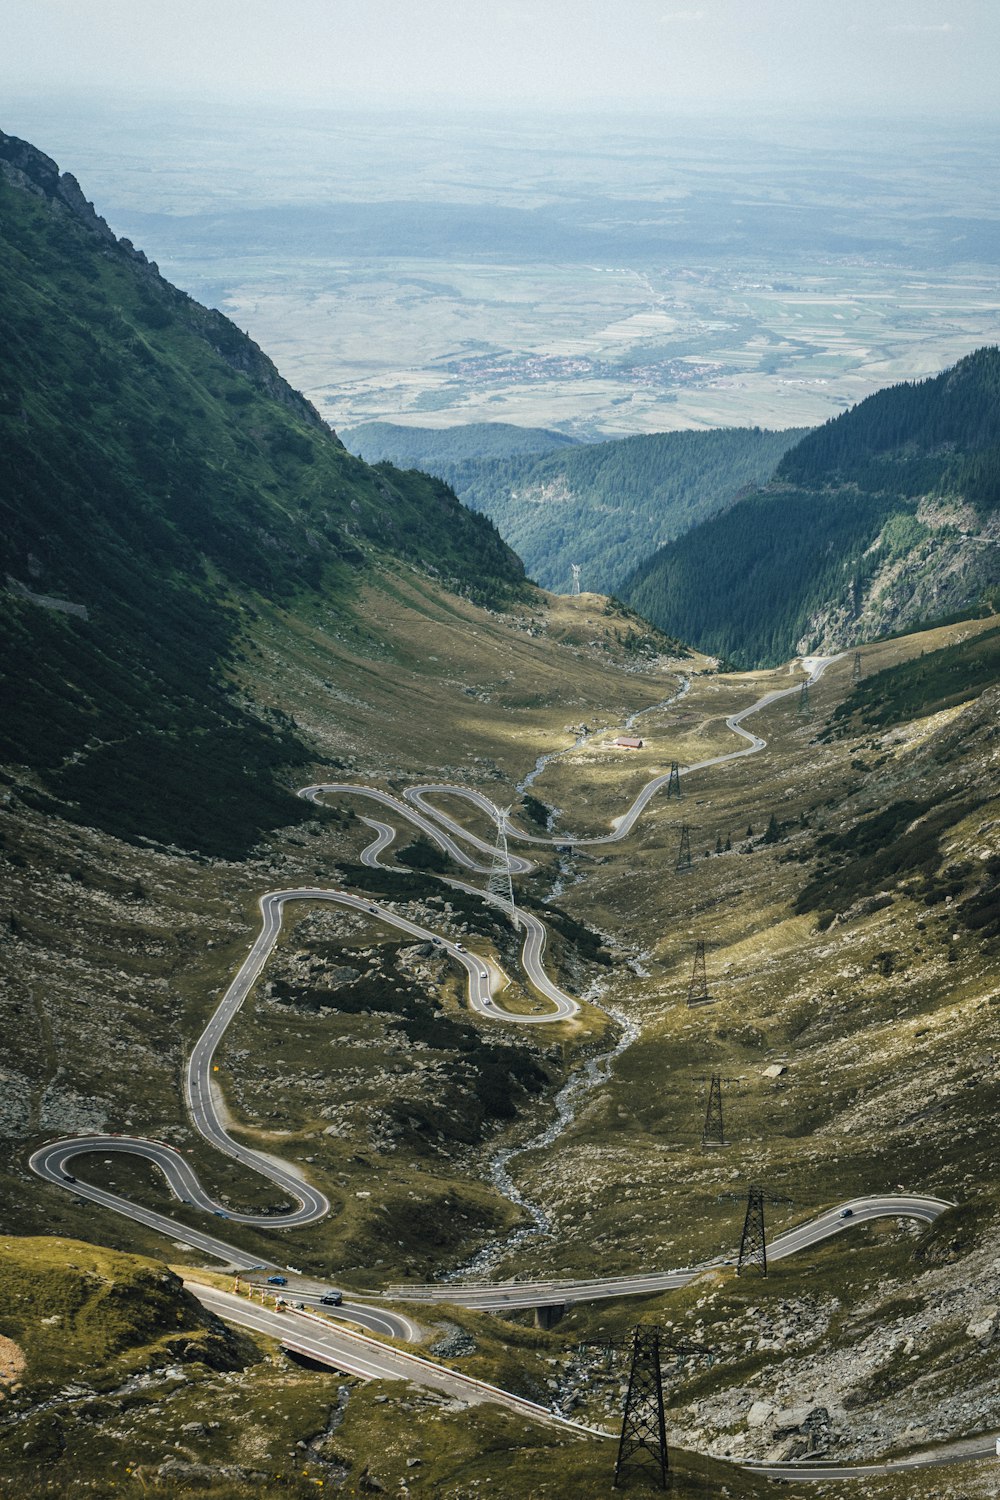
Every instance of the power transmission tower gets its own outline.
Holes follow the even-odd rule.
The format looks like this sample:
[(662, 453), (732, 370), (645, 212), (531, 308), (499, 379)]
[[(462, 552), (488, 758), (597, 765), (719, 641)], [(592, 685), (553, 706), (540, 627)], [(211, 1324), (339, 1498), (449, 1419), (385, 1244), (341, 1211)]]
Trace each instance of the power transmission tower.
[(862, 659), (860, 651), (856, 651), (854, 655), (852, 674), (852, 683), (856, 685), (862, 680)]
[(711, 1075), (709, 1083), (709, 1094), (702, 1134), (702, 1150), (725, 1146), (722, 1103), (722, 1078), (718, 1075)]
[[(707, 983), (704, 940), (697, 940), (692, 971), (689, 983), (687, 1002), (689, 1007), (710, 1003), (712, 998), (709, 993)], [(690, 866), (690, 857), (687, 864)]]
[(703, 1124), (701, 1145), (703, 1150), (732, 1144), (725, 1137), (723, 1123), (722, 1084), (739, 1084), (744, 1080), (740, 1077), (725, 1077), (713, 1074), (708, 1076), (702, 1075), (696, 1076), (694, 1081), (709, 1084), (709, 1091), (707, 1105)]
[(497, 831), (492, 864), (487, 887), (488, 895), (493, 902), (506, 912), (515, 927), (519, 926), (514, 902), (511, 873), (507, 845), (507, 821), (510, 809), (498, 809), (496, 810), (497, 824)]
[(670, 1486), (669, 1457), (666, 1435), (661, 1360), (661, 1354), (672, 1354), (680, 1358), (701, 1357), (714, 1361), (714, 1351), (705, 1346), (684, 1340), (668, 1340), (657, 1325), (638, 1325), (630, 1335), (583, 1346), (605, 1348), (611, 1353), (628, 1350), (631, 1360), (613, 1488), (619, 1488), (632, 1472), (648, 1473), (658, 1487), (665, 1490)]
[(692, 866), (690, 827), (685, 824), (680, 827), (680, 841), (675, 869), (679, 872), (690, 870)]
[(581, 592), (580, 581), (581, 565), (575, 564), (571, 564), (572, 582), (572, 592), (574, 596), (579, 596)]
[(811, 718), (811, 712), (809, 694), (809, 684), (807, 680), (802, 682), (798, 703), (798, 713), (801, 718), (806, 719)]
[(659, 1476), (660, 1488), (667, 1489), (669, 1460), (666, 1436), (660, 1353), (660, 1332), (658, 1328), (644, 1328), (640, 1325), (634, 1331), (630, 1372), (615, 1472), (614, 1487), (618, 1488), (629, 1471), (644, 1467), (651, 1461)]
[(758, 1268), (762, 1276), (767, 1277), (767, 1263), (764, 1218), (764, 1192), (760, 1186), (750, 1186), (748, 1193), (747, 1206), (737, 1265), (737, 1274), (742, 1275), (745, 1269)]
[(672, 797), (681, 798), (680, 766), (678, 761), (674, 760), (671, 765), (666, 793), (667, 800)]

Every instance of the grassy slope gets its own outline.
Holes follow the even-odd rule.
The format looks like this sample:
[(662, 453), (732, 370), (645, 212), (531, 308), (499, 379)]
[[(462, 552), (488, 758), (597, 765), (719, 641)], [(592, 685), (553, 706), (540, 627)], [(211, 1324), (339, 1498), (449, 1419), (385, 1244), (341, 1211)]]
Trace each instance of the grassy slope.
[[(228, 865), (137, 848), (20, 807), (8, 821), (0, 877), (8, 920), (0, 938), (8, 1026), (4, 1131), (15, 1140), (16, 1161), (0, 1185), (7, 1215), (23, 1226), (94, 1236), (160, 1256), (179, 1253), (156, 1237), (111, 1218), (101, 1227), (67, 1195), (39, 1192), (21, 1165), (29, 1137), (104, 1121), (191, 1145), (205, 1178), (236, 1201), (268, 1202), (268, 1188), (197, 1145), (181, 1117), (178, 1063), (254, 931), (256, 895), (268, 885), (318, 877), (337, 883), (337, 866), (353, 868), (370, 832), (348, 817), (319, 818), (277, 840), (263, 860)], [(626, 709), (655, 701), (666, 690), (662, 676), (636, 674), (634, 654), (621, 649), (615, 632), (628, 624), (593, 599), (542, 603), (511, 618), (491, 616), (407, 568), (372, 579), (351, 610), (326, 608), (310, 619), (276, 606), (262, 611), (256, 625), (258, 645), (242, 664), (263, 699), (270, 694), (343, 740), (377, 779), (439, 764), (443, 724), (450, 724), (454, 756), (493, 787), (491, 760), (522, 771), (542, 749), (568, 742), (567, 713), (613, 724)], [(224, 1057), (226, 1097), (248, 1122), (246, 1134), (293, 1160), (308, 1155), (330, 1190), (336, 1213), (319, 1233), (281, 1239), (289, 1258), (324, 1271), (355, 1262), (355, 1278), (401, 1274), (409, 1264), (422, 1273), (511, 1222), (509, 1207), (476, 1181), (464, 1110), (443, 1109), (437, 1089), (422, 1104), (395, 1026), (383, 1015), (310, 1017), (264, 1003), (250, 1007)], [(81, 1441), (77, 1424), (36, 1414), (28, 1423), (29, 1459), (10, 1462), (21, 1493), (42, 1454), (55, 1462), (54, 1483), (73, 1475), (111, 1476), (111, 1453), (125, 1447), (148, 1481), (179, 1440), (179, 1460), (212, 1464), (220, 1496), (269, 1493), (263, 1480), (241, 1480), (240, 1471), (277, 1475), (286, 1494), (291, 1457), (304, 1488), (349, 1466), (349, 1495), (369, 1461), (376, 1475), (413, 1479), (405, 1459), (416, 1454), (443, 1494), (466, 1494), (468, 1483), (511, 1472), (509, 1494), (557, 1493), (568, 1466), (584, 1485), (608, 1473), (605, 1450), (572, 1446), (488, 1410), (460, 1416), (418, 1401), (401, 1416), (397, 1391), (383, 1407), (372, 1392), (353, 1391), (349, 1421), (318, 1453), (296, 1454), (295, 1443), (323, 1432), (335, 1393), (328, 1376), (296, 1374), (267, 1365), (220, 1380), (200, 1373), (178, 1396), (170, 1380), (122, 1415), (114, 1403), (100, 1406)], [(461, 1018), (454, 981), (427, 986), (405, 971), (368, 995), (368, 1008), (398, 1009), (401, 982), (410, 1015), (448, 1014), (442, 1032)], [(162, 1186), (138, 1163), (97, 1159), (86, 1165), (88, 1176), (163, 1207)], [(389, 1099), (410, 1136), (399, 1143), (369, 1139), (375, 1112), (363, 1103), (366, 1082), (386, 1070)], [(542, 1058), (553, 1079), (591, 1042), (584, 1027), (564, 1035), (565, 1057), (545, 1039)], [(309, 933), (310, 914), (293, 923), (274, 970), (329, 932)], [(355, 1116), (336, 1137), (323, 1134), (331, 1119), (317, 1114), (352, 1088)], [(281, 1079), (257, 1098), (254, 1078), (282, 1048)], [(470, 1054), (455, 1046), (418, 1054), (438, 1066), (468, 1065)], [(704, 1492), (704, 1463), (680, 1460), (692, 1495)], [(389, 935), (373, 922), (360, 934), (361, 947), (381, 953)], [(538, 1373), (508, 1352), (502, 1370), (529, 1384)], [(435, 1131), (410, 1133), (407, 1120), (432, 1105)], [(177, 1434), (184, 1423), (204, 1420), (207, 1409), (223, 1428)], [(500, 714), (465, 691), (505, 693)], [(501, 1373), (495, 1342), (485, 1366)], [(184, 1208), (178, 1207), (178, 1243), (183, 1241)], [(350, 716), (338, 726), (330, 704)], [(342, 1045), (348, 1029), (361, 1049)]]
[[(16, 1139), (92, 1124), (164, 1135), (194, 1146), (207, 1179), (242, 1201), (268, 1201), (268, 1189), (203, 1148), (182, 1119), (178, 1065), (257, 928), (257, 895), (271, 886), (361, 880), (377, 891), (386, 881), (358, 870), (358, 853), (373, 835), (346, 807), (288, 830), (252, 861), (211, 864), (122, 843), (19, 807), (7, 821), (0, 867), (0, 964), (8, 981), (4, 998), (8, 1035), (6, 1132)], [(258, 645), (242, 664), (259, 698), (289, 708), (317, 738), (316, 763), (303, 768), (302, 780), (328, 774), (349, 757), (348, 775), (382, 783), (447, 767), (513, 800), (512, 783), (543, 750), (572, 743), (574, 722), (617, 725), (626, 711), (665, 696), (672, 679), (640, 671), (615, 636), (625, 623), (586, 595), (502, 618), (437, 589), (419, 573), (404, 568), (373, 581), (350, 612), (317, 611), (313, 618), (272, 606), (256, 623)], [(362, 1047), (368, 1077), (390, 1072), (390, 1115), (412, 1092), (395, 1030), (372, 1017), (345, 1016), (343, 1024), (270, 1005), (247, 1008), (224, 1060), (233, 1106), (253, 1124), (294, 1133), (272, 1144), (297, 1156), (315, 1156), (339, 1210), (333, 1221), (289, 1242), (288, 1256), (338, 1270), (385, 1258), (387, 1276), (414, 1265), (425, 1271), (441, 1249), (441, 1224), (412, 1215), (411, 1188), (427, 1200), (459, 1193), (469, 1221), (447, 1221), (459, 1239), (510, 1221), (510, 1207), (469, 1175), (457, 1097), (442, 1147), (432, 1131), (390, 1157), (393, 1236), (386, 1252), (381, 1202), (355, 1199), (373, 1170), (365, 1109), (343, 1136), (324, 1134), (343, 1084), (331, 1036), (350, 1029)], [(7, 1206), (28, 1226), (84, 1233), (93, 1221), (68, 1198), (27, 1191), (19, 1168), (4, 1181)], [(459, 1013), (455, 978), (421, 982), (408, 972), (376, 980), (389, 997), (400, 983), (427, 1018), (444, 1001), (452, 1019)], [(160, 1204), (163, 1190), (146, 1168), (119, 1163), (96, 1171)], [(591, 1037), (599, 1019), (565, 1036), (568, 1051), (550, 1058), (551, 1038), (532, 1044), (554, 1080)], [(502, 945), (508, 970), (517, 974), (514, 939), (474, 909), (455, 906), (458, 920), (473, 922), (487, 946)], [(398, 960), (386, 933), (375, 923), (335, 939), (384, 951), (393, 972)], [(276, 1047), (285, 1081), (277, 1120), (259, 1117), (260, 1089), (272, 1092)], [(156, 1240), (112, 1223), (107, 1232), (144, 1251)], [(311, 1081), (318, 1051), (332, 1075), (321, 1091)], [(573, 963), (573, 944), (555, 941), (553, 960)], [(456, 1035), (445, 1052), (464, 1067), (462, 1037)]]
[[(787, 1299), (838, 1294), (846, 1306), (865, 1300), (868, 1323), (823, 1325), (799, 1379), (765, 1345), (746, 1367), (725, 1368), (747, 1333), (718, 1297), (667, 1298), (646, 1308), (720, 1344), (724, 1356), (715, 1374), (681, 1384), (691, 1400), (719, 1397), (713, 1420), (729, 1426), (713, 1451), (722, 1452), (747, 1428), (737, 1399), (748, 1384), (779, 1407), (811, 1399), (849, 1406), (840, 1423), (845, 1451), (884, 1451), (911, 1420), (931, 1434), (1000, 1423), (995, 1382), (964, 1328), (992, 1298), (988, 1251), (1000, 1207), (993, 1166), (992, 1122), (997, 1100), (991, 1060), (1000, 1043), (995, 1002), (997, 873), (990, 837), (1000, 811), (996, 790), (996, 686), (983, 690), (980, 667), (994, 628), (987, 621), (880, 644), (863, 652), (867, 677), (852, 700), (848, 657), (813, 692), (813, 720), (800, 721), (793, 698), (757, 722), (771, 743), (764, 755), (692, 778), (680, 808), (661, 803), (634, 842), (567, 891), (563, 903), (643, 956), (644, 977), (614, 984), (610, 994), (641, 1024), (642, 1034), (560, 1144), (558, 1175), (547, 1158), (521, 1162), (517, 1177), (555, 1218), (557, 1247), (529, 1247), (516, 1258), (518, 1274), (678, 1265), (731, 1251), (738, 1241), (747, 1181), (762, 1180), (782, 1201), (767, 1210), (772, 1232), (848, 1195), (906, 1187), (974, 1205), (975, 1215), (937, 1262), (920, 1260), (920, 1241), (862, 1234), (822, 1254), (773, 1266), (766, 1288), (732, 1289), (742, 1306), (778, 1310)], [(598, 808), (672, 757), (691, 760), (719, 750), (721, 716), (782, 677), (760, 674), (752, 678), (702, 679), (661, 725), (646, 720), (646, 767), (590, 746), (541, 777), (533, 791), (563, 807), (564, 826), (589, 827)], [(893, 1372), (888, 1354), (862, 1354), (864, 1336), (896, 1318), (889, 1304), (913, 1289), (926, 1316), (919, 1390), (908, 1393), (910, 1376)], [(729, 1149), (705, 1155), (699, 1148), (706, 1074), (724, 1074)], [(852, 857), (886, 807), (908, 803), (912, 835), (878, 843), (887, 853), (875, 863)], [(689, 1012), (684, 1002), (697, 938), (706, 938), (712, 1007)], [(627, 1325), (635, 1307), (575, 1311), (567, 1337)], [(681, 817), (694, 829), (695, 869), (683, 880), (673, 874)], [(888, 725), (865, 722), (873, 700), (882, 708), (897, 691), (903, 706)], [(768, 847), (760, 838), (773, 811), (783, 826), (782, 841)], [(889, 1366), (881, 1384), (862, 1375), (869, 1358)], [(762, 1074), (778, 1058), (789, 1068), (775, 1084)], [(834, 720), (835, 738), (823, 728), (844, 701), (854, 709)], [(718, 838), (732, 840), (732, 854), (711, 855)], [(683, 1426), (689, 1440), (700, 1423), (689, 1414)], [(829, 906), (847, 919), (827, 926)]]
[(85, 1367), (102, 1390), (110, 1390), (150, 1364), (180, 1360), (204, 1363), (221, 1370), (239, 1368), (251, 1351), (204, 1311), (175, 1275), (159, 1264), (73, 1240), (50, 1237), (0, 1237), (0, 1259), (5, 1291), (0, 1331), (20, 1346), (26, 1364), (19, 1384), (36, 1398), (53, 1393)]
[[(5, 1294), (0, 1335), (15, 1342), (25, 1366), (3, 1403), (5, 1421), (0, 1426), (0, 1495), (23, 1496), (148, 1490), (167, 1496), (208, 1495), (212, 1500), (313, 1494), (328, 1486), (355, 1497), (380, 1490), (402, 1494), (405, 1486), (456, 1500), (482, 1485), (497, 1497), (560, 1496), (569, 1484), (593, 1494), (605, 1486), (614, 1449), (608, 1442), (569, 1438), (488, 1406), (464, 1410), (394, 1382), (372, 1385), (295, 1365), (271, 1341), (234, 1334), (208, 1315), (164, 1266), (76, 1241), (52, 1238), (3, 1238), (0, 1245)], [(560, 1353), (559, 1340), (529, 1329), (514, 1331), (507, 1350), (497, 1340), (495, 1320), (465, 1316), (493, 1371), (499, 1357), (530, 1367), (540, 1390)], [(722, 1471), (710, 1461), (675, 1452), (676, 1493), (691, 1499), (717, 1493)], [(741, 1494), (764, 1494), (763, 1486), (750, 1484)]]

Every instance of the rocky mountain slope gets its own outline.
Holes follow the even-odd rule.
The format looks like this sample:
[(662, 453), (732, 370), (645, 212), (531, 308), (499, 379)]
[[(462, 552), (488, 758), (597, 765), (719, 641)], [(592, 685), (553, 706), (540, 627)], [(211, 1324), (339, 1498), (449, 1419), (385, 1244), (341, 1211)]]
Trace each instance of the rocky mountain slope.
[(1000, 576), (1000, 349), (986, 346), (933, 379), (881, 391), (801, 440), (782, 460), (773, 483), (673, 542), (639, 567), (621, 590), (630, 603), (654, 622), (740, 664), (776, 662), (796, 652), (837, 649), (963, 610), (996, 592)]

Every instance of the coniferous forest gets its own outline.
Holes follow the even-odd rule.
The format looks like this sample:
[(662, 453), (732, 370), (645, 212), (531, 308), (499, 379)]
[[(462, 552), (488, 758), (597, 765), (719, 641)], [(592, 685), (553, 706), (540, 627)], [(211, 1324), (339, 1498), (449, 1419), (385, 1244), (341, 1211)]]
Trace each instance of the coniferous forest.
[(371, 461), (385, 457), (401, 467), (418, 466), (446, 480), (467, 505), (490, 516), (505, 539), (524, 560), (528, 574), (544, 587), (563, 592), (570, 586), (571, 564), (580, 564), (583, 589), (616, 593), (633, 570), (661, 545), (728, 505), (741, 491), (767, 483), (783, 455), (802, 435), (802, 428), (775, 432), (754, 427), (644, 434), (597, 443), (571, 444), (557, 434), (494, 423), (439, 430), (410, 428), (374, 423), (344, 434), (346, 445)]
[(935, 378), (883, 390), (802, 439), (781, 461), (772, 484), (762, 493), (751, 494), (668, 545), (638, 567), (621, 589), (628, 602), (661, 628), (740, 665), (772, 664), (820, 643), (824, 621), (836, 613), (842, 645), (852, 639), (852, 622), (859, 621), (858, 638), (902, 621), (909, 624), (990, 598), (996, 579), (990, 544), (978, 535), (1000, 503), (1000, 349), (986, 346)]

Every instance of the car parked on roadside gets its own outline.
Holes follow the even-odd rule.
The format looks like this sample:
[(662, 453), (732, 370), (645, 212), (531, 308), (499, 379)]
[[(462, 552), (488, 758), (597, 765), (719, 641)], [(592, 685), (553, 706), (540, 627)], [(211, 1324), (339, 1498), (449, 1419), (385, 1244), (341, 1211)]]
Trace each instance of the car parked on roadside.
[(287, 1278), (280, 1275), (273, 1275), (266, 1278), (266, 1280), (268, 1285), (280, 1286), (287, 1286)]

